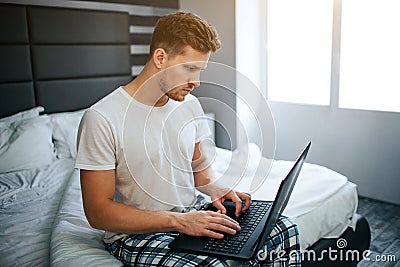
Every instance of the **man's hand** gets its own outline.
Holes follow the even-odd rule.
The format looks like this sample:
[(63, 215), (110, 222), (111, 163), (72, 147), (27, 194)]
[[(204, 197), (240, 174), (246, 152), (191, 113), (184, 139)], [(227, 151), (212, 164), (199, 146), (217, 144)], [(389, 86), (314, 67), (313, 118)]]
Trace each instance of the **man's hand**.
[(223, 238), (225, 234), (235, 235), (240, 229), (239, 225), (236, 221), (224, 214), (220, 212), (208, 211), (197, 211), (191, 212), (178, 214), (178, 222), (179, 226), (177, 227), (178, 231), (189, 235), (196, 236), (206, 236), (219, 239)]
[[(220, 189), (219, 192), (214, 192), (210, 196), (212, 200), (213, 205), (219, 210), (220, 210), (222, 214), (226, 214), (226, 209), (223, 205), (222, 203), (227, 199), (228, 199), (232, 200), (235, 204), (236, 209), (235, 210), (235, 217), (239, 217), (242, 212), (246, 212), (250, 206), (251, 201), (251, 197), (250, 194), (241, 192), (237, 192), (232, 190), (226, 189)], [(242, 209), (242, 201), (246, 201), (243, 207)], [(222, 191), (225, 190), (225, 192)]]
[[(226, 214), (226, 208), (221, 204), (227, 199), (232, 200), (235, 204), (236, 209), (235, 212), (235, 216), (239, 217), (240, 213), (246, 211), (250, 206), (251, 201), (251, 197), (249, 193), (238, 192), (225, 188), (220, 187), (211, 180), (212, 175), (211, 164), (208, 165), (206, 155), (202, 151), (200, 142), (195, 144), (193, 157), (192, 162), (193, 160), (192, 168), (193, 166), (195, 186), (198, 190), (210, 196), (215, 207), (220, 210), (222, 214)], [(242, 209), (242, 201), (246, 201), (243, 207)]]

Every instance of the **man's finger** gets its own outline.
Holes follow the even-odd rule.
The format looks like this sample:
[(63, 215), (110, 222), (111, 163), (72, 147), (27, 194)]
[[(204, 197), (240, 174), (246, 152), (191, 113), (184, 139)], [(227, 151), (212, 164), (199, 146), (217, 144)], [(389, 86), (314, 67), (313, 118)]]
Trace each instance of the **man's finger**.
[(251, 195), (247, 193), (243, 192), (239, 192), (237, 193), (240, 198), (245, 201), (245, 204), (242, 210), (243, 212), (247, 211), (250, 206), (251, 202)]
[(242, 201), (239, 197), (235, 192), (233, 192), (231, 200), (235, 203), (235, 216), (238, 217), (239, 217), (242, 210)]
[(213, 203), (214, 207), (218, 209), (217, 210), (221, 211), (222, 214), (226, 214), (226, 209), (223, 205), (219, 199), (217, 201), (216, 199)]

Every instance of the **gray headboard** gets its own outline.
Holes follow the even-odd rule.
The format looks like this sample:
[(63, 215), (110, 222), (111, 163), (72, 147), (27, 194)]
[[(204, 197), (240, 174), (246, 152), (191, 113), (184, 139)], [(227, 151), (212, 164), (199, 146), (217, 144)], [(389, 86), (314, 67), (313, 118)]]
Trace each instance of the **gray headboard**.
[(125, 84), (131, 80), (130, 52), (129, 17), (128, 13), (103, 11), (83, 10), (64, 8), (29, 6), (6, 4), (0, 4), (0, 118), (39, 105), (44, 106), (46, 113), (78, 110), (89, 106), (114, 89), (119, 85)]

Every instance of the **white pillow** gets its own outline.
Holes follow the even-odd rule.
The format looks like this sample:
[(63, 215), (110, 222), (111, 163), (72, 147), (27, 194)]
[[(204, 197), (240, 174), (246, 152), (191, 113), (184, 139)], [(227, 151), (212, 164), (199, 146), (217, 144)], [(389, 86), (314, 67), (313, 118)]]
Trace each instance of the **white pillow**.
[(42, 115), (34, 118), (19, 120), (12, 122), (5, 127), (0, 127), (0, 173), (29, 169), (39, 167), (50, 164), (55, 159), (54, 148), (52, 141), (52, 128), (50, 118), (46, 115)]
[(76, 146), (78, 129), (80, 121), (83, 115), (85, 110), (78, 110), (80, 111), (71, 112), (55, 113), (50, 115), (53, 129), (53, 139), (56, 151), (57, 158), (76, 158), (77, 151)]
[(41, 106), (37, 106), (39, 107), (35, 107), (28, 110), (22, 111), (20, 112), (4, 118), (0, 119), (0, 127), (6, 127), (6, 124), (9, 124), (13, 122), (31, 118), (38, 117), (40, 113), (44, 111), (44, 108)]

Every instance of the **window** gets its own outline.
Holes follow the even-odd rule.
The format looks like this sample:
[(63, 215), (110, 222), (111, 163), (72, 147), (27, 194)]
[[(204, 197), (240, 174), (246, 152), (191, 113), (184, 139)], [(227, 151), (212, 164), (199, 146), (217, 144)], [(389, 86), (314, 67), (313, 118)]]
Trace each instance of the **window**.
[(267, 31), (267, 63), (268, 67), (267, 76), (267, 90), (268, 100), (308, 104), (327, 105), (331, 104), (335, 107), (344, 108), (400, 112), (400, 36), (399, 32), (400, 22), (400, 0), (331, 0), (327, 1), (311, 0), (268, 0)]
[(340, 78), (339, 97), (339, 107), (346, 108), (374, 110), (389, 111), (395, 111), (400, 112), (400, 18), (400, 1), (396, 0), (343, 0), (342, 5)]
[(269, 0), (267, 10), (267, 89), (268, 99), (274, 101), (280, 101), (309, 104), (330, 105), (331, 58), (332, 44), (333, 10), (333, 0), (326, 1), (316, 0)]

